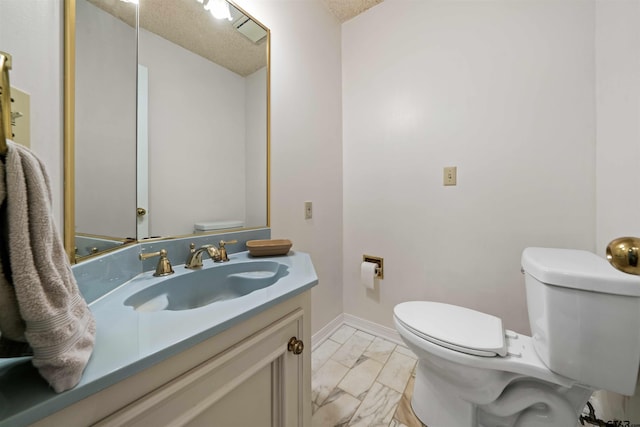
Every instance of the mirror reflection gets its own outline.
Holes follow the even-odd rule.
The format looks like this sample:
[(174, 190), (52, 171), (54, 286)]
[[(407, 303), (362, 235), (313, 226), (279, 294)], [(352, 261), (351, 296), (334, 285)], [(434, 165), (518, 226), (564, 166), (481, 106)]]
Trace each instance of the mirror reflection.
[[(109, 237), (121, 244), (130, 238), (165, 237), (211, 231), (217, 228), (259, 227), (267, 225), (268, 75), (268, 31), (231, 4), (220, 0), (143, 0), (137, 5), (119, 0), (78, 0), (76, 35), (76, 232), (86, 237)], [(140, 28), (136, 32), (136, 11)], [(214, 12), (222, 15), (222, 19), (213, 16)], [(138, 39), (136, 60), (136, 34)]]
[(127, 238), (135, 240), (136, 168), (136, 31), (135, 26), (136, 10), (132, 5), (117, 1), (112, 2), (112, 11), (119, 19), (84, 0), (78, 0), (76, 5), (75, 154), (76, 256), (83, 257), (122, 244)]

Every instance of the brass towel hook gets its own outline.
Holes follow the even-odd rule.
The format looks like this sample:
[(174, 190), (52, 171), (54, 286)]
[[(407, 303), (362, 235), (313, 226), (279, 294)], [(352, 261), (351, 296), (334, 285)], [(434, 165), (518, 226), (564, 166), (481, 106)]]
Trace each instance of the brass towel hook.
[(626, 273), (637, 275), (640, 275), (640, 238), (632, 237), (622, 237), (612, 240), (607, 247), (606, 252), (607, 258), (612, 265), (617, 269)]
[(9, 71), (12, 67), (12, 58), (10, 54), (0, 51), (0, 155), (5, 155), (7, 152), (7, 140), (12, 136), (11, 123), (11, 101), (10, 90)]

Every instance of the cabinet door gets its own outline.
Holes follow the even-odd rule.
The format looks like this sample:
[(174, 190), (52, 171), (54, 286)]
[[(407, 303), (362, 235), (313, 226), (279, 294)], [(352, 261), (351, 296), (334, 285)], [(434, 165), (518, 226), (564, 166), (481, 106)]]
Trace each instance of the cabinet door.
[(303, 357), (289, 352), (287, 346), (291, 337), (300, 337), (303, 333), (303, 310), (297, 310), (179, 377), (98, 423), (99, 426), (205, 426), (236, 427), (257, 426), (274, 427), (278, 426), (295, 427), (304, 425), (302, 396), (303, 378)]

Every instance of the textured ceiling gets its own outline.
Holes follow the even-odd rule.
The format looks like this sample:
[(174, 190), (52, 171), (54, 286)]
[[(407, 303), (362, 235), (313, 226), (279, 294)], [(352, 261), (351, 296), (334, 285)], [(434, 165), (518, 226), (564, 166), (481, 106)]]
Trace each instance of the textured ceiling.
[(382, 2), (384, 0), (321, 0), (333, 15), (342, 23), (349, 20), (370, 8)]
[[(230, 21), (216, 19), (203, 9), (203, 5), (194, 0), (140, 0), (140, 23), (141, 27), (218, 64), (242, 76), (246, 76), (265, 66), (267, 58), (266, 38), (256, 45), (234, 29)], [(383, 1), (384, 0), (320, 0), (337, 20), (342, 23), (352, 18)], [(86, 0), (134, 27), (135, 21), (135, 5), (121, 0)], [(282, 7), (286, 7), (286, 3), (282, 3)]]
[[(141, 27), (245, 77), (266, 65), (266, 38), (256, 44), (252, 42), (234, 28), (231, 21), (214, 19), (196, 0), (140, 0), (140, 9), (139, 18)], [(133, 26), (135, 19), (135, 5), (117, 0), (88, 0), (89, 2)]]

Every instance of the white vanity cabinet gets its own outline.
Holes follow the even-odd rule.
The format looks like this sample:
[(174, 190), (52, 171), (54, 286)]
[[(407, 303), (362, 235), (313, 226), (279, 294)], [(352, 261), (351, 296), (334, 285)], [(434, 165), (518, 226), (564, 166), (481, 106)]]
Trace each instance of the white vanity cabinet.
[[(64, 409), (38, 422), (35, 426), (87, 426), (204, 426), (237, 427), (282, 426), (293, 427), (310, 425), (311, 413), (310, 354), (310, 291), (306, 291), (258, 314), (203, 342)], [(293, 336), (308, 346), (299, 355), (300, 345), (289, 345)]]

